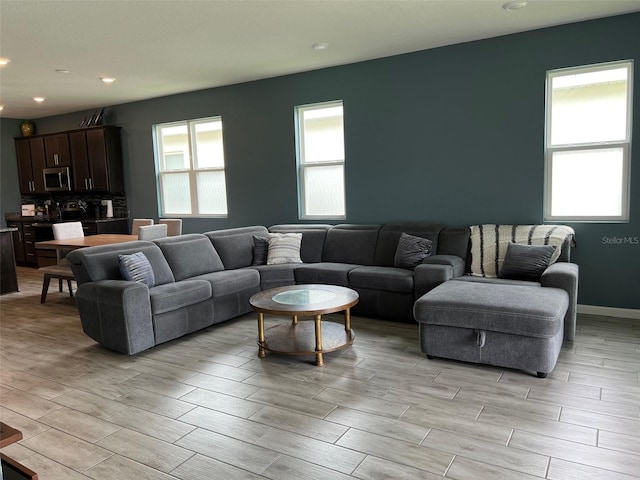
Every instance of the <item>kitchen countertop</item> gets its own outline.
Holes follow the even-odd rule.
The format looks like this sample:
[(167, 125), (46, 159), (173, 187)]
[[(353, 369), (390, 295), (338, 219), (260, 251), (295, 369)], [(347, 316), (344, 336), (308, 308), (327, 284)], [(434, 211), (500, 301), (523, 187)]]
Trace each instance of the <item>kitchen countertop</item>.
[(87, 223), (102, 223), (126, 220), (127, 222), (130, 218), (126, 217), (98, 218), (92, 217), (72, 219), (68, 219), (58, 220), (57, 218), (44, 216), (40, 217), (36, 216), (18, 216), (20, 215), (12, 216), (14, 215), (9, 216), (5, 215), (5, 220), (9, 221), (30, 222), (42, 222), (53, 223), (66, 222), (79, 221)]
[(18, 231), (18, 229), (14, 227), (12, 228), (0, 228), (0, 233), (4, 233)]

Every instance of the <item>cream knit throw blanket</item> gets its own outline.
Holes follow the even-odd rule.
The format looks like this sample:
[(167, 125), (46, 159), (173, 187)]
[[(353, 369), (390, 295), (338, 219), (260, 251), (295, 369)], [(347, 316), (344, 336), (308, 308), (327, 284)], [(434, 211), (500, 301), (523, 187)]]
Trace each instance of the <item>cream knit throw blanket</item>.
[(563, 242), (569, 237), (572, 241), (575, 234), (574, 230), (570, 227), (562, 225), (507, 225), (486, 224), (470, 226), (471, 237), (471, 275), (487, 277), (497, 277), (505, 257), (509, 242), (533, 245), (551, 245), (557, 247), (551, 259), (551, 263), (555, 262), (560, 255)]

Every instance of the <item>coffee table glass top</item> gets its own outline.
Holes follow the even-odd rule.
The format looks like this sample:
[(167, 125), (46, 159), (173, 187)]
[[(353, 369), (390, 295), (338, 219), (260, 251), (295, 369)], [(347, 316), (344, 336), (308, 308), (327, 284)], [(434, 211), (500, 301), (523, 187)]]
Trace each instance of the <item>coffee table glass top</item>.
[(278, 303), (286, 305), (316, 304), (332, 300), (336, 297), (335, 293), (328, 290), (316, 289), (303, 289), (290, 290), (276, 294), (272, 298), (272, 300)]
[(358, 303), (358, 292), (345, 287), (323, 284), (304, 284), (279, 287), (262, 291), (255, 294), (250, 298), (250, 303), (253, 308), (264, 313), (288, 315), (313, 315), (331, 313), (342, 311), (353, 306)]

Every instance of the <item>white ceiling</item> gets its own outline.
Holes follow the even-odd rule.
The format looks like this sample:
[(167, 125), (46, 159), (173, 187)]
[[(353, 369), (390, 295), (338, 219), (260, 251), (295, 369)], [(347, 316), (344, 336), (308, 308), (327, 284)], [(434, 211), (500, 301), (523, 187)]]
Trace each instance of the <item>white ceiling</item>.
[[(339, 65), (561, 24), (639, 11), (640, 0), (529, 0), (525, 9), (509, 12), (501, 8), (505, 0), (119, 0), (0, 0), (0, 57), (10, 58), (10, 63), (0, 69), (0, 104), (5, 108), (0, 114), (6, 118), (35, 118), (83, 110)], [(103, 76), (117, 77), (115, 84), (105, 85), (98, 79)], [(328, 42), (329, 48), (317, 51), (310, 47), (317, 42)], [(45, 103), (37, 104), (31, 99), (35, 96), (46, 96)], [(68, 74), (56, 73), (56, 69), (69, 70)]]

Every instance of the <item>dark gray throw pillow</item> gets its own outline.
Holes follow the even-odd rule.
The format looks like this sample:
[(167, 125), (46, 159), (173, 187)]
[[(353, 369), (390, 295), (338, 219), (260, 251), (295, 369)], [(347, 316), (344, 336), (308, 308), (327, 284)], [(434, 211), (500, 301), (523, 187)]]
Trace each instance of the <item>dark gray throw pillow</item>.
[(140, 252), (137, 252), (129, 255), (119, 255), (119, 266), (121, 274), (125, 280), (137, 282), (146, 284), (150, 288), (155, 285), (155, 279), (152, 267), (144, 253)]
[(268, 238), (256, 236), (254, 234), (253, 239), (254, 244), (253, 251), (253, 261), (252, 265), (266, 265), (267, 263), (268, 252), (269, 242)]
[(400, 268), (413, 269), (423, 261), (427, 257), (431, 254), (432, 241), (426, 238), (410, 235), (403, 232), (400, 236), (394, 259), (394, 266)]
[(508, 243), (507, 250), (499, 275), (502, 278), (535, 281), (540, 280), (542, 274), (549, 265), (556, 247), (549, 245), (531, 245), (512, 243)]

